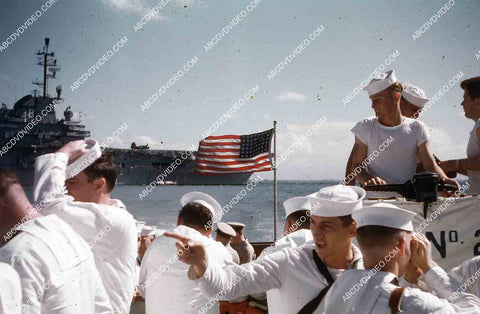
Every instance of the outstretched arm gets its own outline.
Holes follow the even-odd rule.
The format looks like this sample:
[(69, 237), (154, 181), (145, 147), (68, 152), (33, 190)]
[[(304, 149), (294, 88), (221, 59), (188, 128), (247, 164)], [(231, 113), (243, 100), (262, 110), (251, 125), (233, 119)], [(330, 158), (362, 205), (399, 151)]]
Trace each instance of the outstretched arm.
[[(264, 292), (268, 290), (281, 287), (281, 279), (284, 274), (280, 270), (284, 264), (288, 265), (288, 260), (284, 251), (278, 252), (270, 255), (261, 260), (257, 260), (243, 265), (230, 264), (225, 267), (222, 267), (216, 263), (210, 262), (204, 246), (178, 234), (166, 232), (164, 235), (179, 240), (176, 244), (178, 257), (180, 261), (190, 265), (188, 275), (190, 279), (194, 280), (198, 279), (201, 289), (206, 296), (210, 297), (214, 297), (220, 294), (222, 299), (234, 299), (242, 296)], [(283, 272), (288, 272), (291, 267), (284, 267)]]
[(436, 173), (447, 183), (455, 185), (459, 188), (460, 187), (457, 181), (452, 179), (448, 178), (445, 173), (440, 166), (438, 166), (430, 149), (429, 145), (429, 141), (427, 140), (418, 147), (418, 155), (421, 162), (426, 172), (427, 171), (431, 171)]

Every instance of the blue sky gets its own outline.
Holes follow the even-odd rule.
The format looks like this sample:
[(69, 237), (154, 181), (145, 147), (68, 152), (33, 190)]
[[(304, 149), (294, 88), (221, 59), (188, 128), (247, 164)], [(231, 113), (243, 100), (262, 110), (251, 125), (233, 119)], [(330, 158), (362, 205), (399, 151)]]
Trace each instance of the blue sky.
[[(14, 101), (34, 89), (31, 80), (41, 76), (41, 68), (35, 65), (34, 52), (42, 47), (44, 37), (51, 37), (50, 46), (62, 67), (57, 80), (50, 81), (50, 93), (54, 95), (54, 87), (61, 82), (65, 104), (85, 114), (84, 121), (95, 139), (103, 140), (125, 122), (129, 128), (114, 146), (127, 147), (133, 141), (148, 143), (155, 148), (185, 148), (201, 140), (201, 134), (236, 101), (257, 83), (261, 90), (217, 130), (215, 134), (246, 134), (270, 128), (274, 119), (278, 120), (278, 150), (279, 155), (317, 120), (324, 116), (328, 119), (319, 133), (311, 137), (280, 166), (279, 179), (314, 179), (341, 178), (354, 138), (349, 130), (360, 119), (372, 115), (371, 104), (365, 92), (360, 93), (345, 107), (341, 100), (393, 52), (397, 50), (401, 53), (389, 68), (394, 68), (400, 81), (413, 83), (423, 88), (430, 97), (461, 70), (466, 78), (480, 75), (480, 61), (474, 56), (480, 49), (480, 2), (474, 0), (457, 2), (416, 41), (411, 35), (447, 2), (439, 1), (310, 1), (264, 0), (210, 50), (205, 52), (204, 45), (251, 1), (191, 1), (173, 0), (137, 33), (132, 28), (146, 12), (159, 2), (148, 0), (103, 0), (77, 1), (59, 0), (0, 54), (0, 101), (13, 106)], [(474, 122), (464, 118), (461, 106), (462, 91), (457, 84), (421, 117), (431, 131), (433, 151), (442, 159), (464, 157), (469, 134)], [(4, 41), (46, 1), (19, 1), (3, 0), (0, 6), (0, 42)], [(128, 43), (73, 93), (69, 86), (123, 36), (128, 36)], [(194, 55), (201, 61), (143, 113), (141, 105)], [(323, 25), (326, 29), (282, 71), (274, 79), (268, 80), (266, 75), (315, 29)]]

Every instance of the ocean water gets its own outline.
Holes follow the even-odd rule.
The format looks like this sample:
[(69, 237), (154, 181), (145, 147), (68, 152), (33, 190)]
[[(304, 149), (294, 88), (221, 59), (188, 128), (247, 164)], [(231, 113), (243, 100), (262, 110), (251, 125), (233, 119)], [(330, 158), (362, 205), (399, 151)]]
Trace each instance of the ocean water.
[[(245, 233), (250, 241), (273, 241), (274, 236), (273, 203), (273, 181), (261, 181), (249, 191), (243, 186), (159, 186), (154, 189), (145, 197), (139, 198), (145, 186), (118, 186), (113, 190), (112, 198), (118, 198), (126, 204), (129, 211), (137, 220), (145, 221), (149, 225), (153, 225), (159, 228), (169, 230), (175, 227), (178, 214), (181, 208), (179, 201), (182, 195), (188, 192), (197, 191), (206, 193), (214, 197), (222, 207), (229, 203), (238, 193), (245, 195), (223, 215), (222, 221), (235, 221), (247, 224)], [(277, 236), (282, 235), (285, 214), (282, 203), (287, 199), (296, 196), (301, 196), (312, 193), (325, 186), (337, 184), (339, 182), (327, 181), (277, 181)]]

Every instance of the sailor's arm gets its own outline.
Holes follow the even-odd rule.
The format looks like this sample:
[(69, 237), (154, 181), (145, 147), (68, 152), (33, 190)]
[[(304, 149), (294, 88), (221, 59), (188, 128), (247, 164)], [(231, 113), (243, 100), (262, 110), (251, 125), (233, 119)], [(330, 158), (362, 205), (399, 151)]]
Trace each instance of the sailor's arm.
[(450, 179), (436, 162), (429, 146), (429, 141), (427, 140), (418, 146), (418, 156), (423, 166), (425, 171), (431, 171), (437, 173), (441, 179), (444, 179), (446, 183), (453, 184), (459, 188), (460, 187), (457, 181)]
[(439, 298), (430, 294), (425, 294), (423, 298), (426, 310), (432, 310), (437, 308), (442, 309), (448, 313), (452, 312), (455, 313), (478, 313), (480, 310), (480, 299), (474, 295), (462, 292), (460, 283), (452, 277), (447, 274), (443, 269), (434, 262), (431, 256), (431, 244), (427, 238), (422, 234), (415, 234), (411, 244), (411, 263), (416, 266), (425, 274), (424, 279), (430, 291), (435, 291)]
[(344, 181), (345, 185), (350, 185), (354, 186), (356, 181), (355, 178), (355, 177), (352, 178), (354, 175), (353, 168), (354, 170), (353, 163), (353, 158), (355, 146), (353, 146), (347, 162)]
[(166, 233), (163, 235), (180, 240), (176, 244), (177, 250), (184, 253), (179, 253), (179, 260), (191, 266), (188, 275), (190, 279), (198, 281), (204, 294), (210, 297), (218, 296), (222, 299), (234, 299), (246, 295), (259, 293), (276, 288), (280, 288), (281, 284), (281, 275), (280, 268), (283, 260), (286, 260), (284, 252), (278, 252), (270, 255), (261, 260), (259, 260), (242, 265), (230, 264), (225, 268), (213, 262), (209, 262), (208, 256), (202, 244), (193, 242), (189, 239), (179, 235), (171, 233)]
[[(468, 175), (467, 170), (480, 170), (480, 155), (479, 155), (468, 158), (461, 159), (444, 161), (440, 165), (445, 172), (455, 171), (464, 175)], [(478, 145), (480, 145), (480, 128), (476, 128), (476, 136), (478, 140)]]
[(68, 162), (76, 159), (85, 152), (84, 146), (86, 141), (81, 140), (67, 143), (55, 153), (53, 153), (42, 155), (36, 158), (35, 164), (34, 187), (34, 200), (37, 204), (41, 201), (47, 201), (64, 197), (63, 187), (66, 179), (66, 169)]
[(356, 135), (355, 137), (355, 142), (352, 153), (353, 153), (353, 162), (352, 160), (353, 165), (352, 170), (354, 170), (358, 167), (360, 170), (356, 177), (359, 182), (364, 185), (374, 185), (387, 184), (382, 178), (376, 177), (371, 176), (367, 171), (365, 166), (362, 166), (362, 164), (367, 157), (367, 149), (368, 149), (367, 145), (360, 140)]

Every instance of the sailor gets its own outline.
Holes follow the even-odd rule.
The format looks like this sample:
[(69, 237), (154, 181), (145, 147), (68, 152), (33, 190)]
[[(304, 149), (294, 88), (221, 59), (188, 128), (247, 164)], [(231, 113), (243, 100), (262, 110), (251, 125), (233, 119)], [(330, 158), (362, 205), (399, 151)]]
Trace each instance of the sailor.
[(255, 252), (253, 247), (245, 236), (244, 233), (245, 224), (238, 222), (226, 222), (236, 231), (236, 236), (233, 237), (231, 241), (231, 247), (238, 253), (240, 260), (240, 264), (248, 263), (256, 258)]
[[(352, 239), (355, 235), (355, 223), (352, 219), (351, 214), (354, 210), (362, 206), (362, 200), (365, 196), (365, 191), (358, 187), (351, 187), (338, 185), (324, 188), (310, 197), (316, 202), (311, 205), (318, 209), (312, 213), (310, 225), (313, 237), (314, 243), (295, 248), (287, 248), (246, 264), (221, 267), (209, 259), (205, 253), (205, 248), (201, 243), (182, 235), (171, 233), (164, 234), (180, 241), (175, 244), (179, 252), (179, 260), (190, 265), (189, 274), (189, 279), (197, 279), (201, 289), (205, 295), (216, 298), (220, 292), (222, 298), (229, 299), (249, 294), (255, 294), (273, 289), (279, 289), (281, 298), (273, 313), (323, 313), (321, 302), (326, 290), (340, 274), (349, 268), (363, 268), (361, 253), (352, 243)], [(181, 247), (188, 243), (188, 251)]]
[(419, 87), (411, 83), (402, 83), (402, 90), (400, 102), (400, 111), (402, 116), (413, 119), (417, 119), (420, 115), (423, 109), (430, 99), (426, 97), (425, 91)]
[(480, 297), (480, 256), (476, 256), (469, 259), (458, 266), (453, 268), (449, 273), (449, 275), (456, 279), (460, 283), (462, 284), (461, 288), (461, 292), (465, 291)]
[(4, 313), (21, 314), (21, 303), (22, 299), (21, 288), (21, 284), (20, 279), (16, 271), (8, 264), (4, 263), (0, 263), (0, 313)]
[(467, 147), (467, 158), (445, 161), (440, 163), (440, 167), (446, 172), (454, 171), (468, 176), (469, 190), (469, 195), (480, 195), (480, 77), (474, 77), (461, 82), (461, 86), (464, 91), (462, 106), (464, 110), (465, 117), (474, 121), (475, 125), (470, 133), (470, 137)]
[[(110, 301), (107, 295), (95, 264), (93, 255), (89, 246), (69, 225), (55, 215), (42, 216), (38, 211), (39, 206), (33, 207), (29, 202), (15, 174), (11, 170), (0, 169), (0, 230), (6, 242), (0, 249), (0, 262), (9, 263), (16, 271), (21, 280), (22, 298), (21, 310), (25, 313), (111, 313)], [(0, 285), (0, 290), (5, 289), (3, 281)], [(19, 295), (14, 290), (12, 293)], [(7, 311), (1, 313), (11, 313)]]
[[(146, 313), (199, 313), (209, 301), (196, 286), (195, 282), (188, 280), (187, 275), (188, 267), (177, 261), (177, 251), (174, 246), (174, 240), (161, 235), (151, 244), (142, 261), (140, 276), (140, 290), (146, 301)], [(222, 243), (213, 240), (210, 236), (212, 232), (212, 222), (220, 221), (222, 214), (222, 208), (215, 199), (207, 194), (199, 192), (191, 192), (182, 196), (180, 201), (182, 208), (177, 219), (177, 227), (173, 229), (174, 232), (190, 238), (203, 244), (210, 260), (220, 267), (225, 267), (227, 263), (233, 264), (231, 255)], [(213, 307), (203, 313), (219, 313), (218, 307)]]
[(369, 117), (359, 122), (352, 130), (355, 136), (355, 142), (352, 163), (354, 171), (357, 180), (364, 185), (395, 184), (402, 184), (411, 179), (415, 173), (417, 156), (426, 171), (436, 172), (445, 182), (458, 185), (456, 181), (448, 178), (443, 171), (436, 163), (429, 146), (429, 137), (427, 129), (421, 121), (403, 117), (400, 111), (400, 104), (402, 85), (397, 81), (393, 69), (373, 79), (364, 88), (369, 94), (376, 117)]
[(225, 246), (232, 256), (232, 260), (237, 264), (240, 264), (240, 261), (238, 253), (230, 246), (230, 244), (232, 237), (236, 236), (236, 232), (235, 231), (231, 226), (226, 223), (222, 222), (217, 222), (217, 227), (216, 236), (215, 240), (222, 243)]
[[(424, 107), (429, 101), (424, 90), (410, 83), (402, 83), (402, 90), (400, 102), (400, 111), (402, 116), (413, 119), (417, 119), (420, 115)], [(345, 182), (346, 185), (355, 185), (355, 178), (351, 176), (349, 178), (349, 174), (353, 173), (353, 169), (352, 165), (353, 159), (353, 147), (347, 163), (346, 173), (345, 176), (346, 177)], [(421, 172), (424, 170), (419, 171), (417, 168), (417, 172)]]
[[(272, 246), (262, 251), (259, 257), (259, 259), (263, 258), (268, 255), (279, 251), (289, 247), (299, 247), (308, 243), (313, 243), (313, 238), (312, 233), (310, 230), (310, 219), (312, 207), (310, 200), (306, 197), (294, 197), (284, 201), (283, 204), (286, 214), (283, 236)], [(274, 313), (280, 313), (281, 309), (277, 307), (281, 304), (281, 292), (277, 289), (272, 289), (265, 293), (253, 295), (254, 299), (264, 300), (266, 296), (269, 312)]]
[[(416, 314), (427, 313), (480, 313), (480, 299), (470, 294), (463, 294), (448, 301), (452, 294), (461, 285), (433, 261), (431, 254), (431, 245), (428, 239), (422, 234), (414, 234), (412, 220), (416, 214), (391, 204), (383, 203), (378, 203), (355, 211), (352, 215), (357, 224), (357, 239), (364, 258), (365, 270), (349, 270), (343, 273), (335, 282), (327, 294), (325, 302), (325, 314), (342, 313), (395, 313), (399, 312)], [(422, 291), (416, 288), (398, 288), (398, 278), (406, 272), (407, 267), (418, 268), (418, 277), (423, 273), (425, 283), (437, 293), (438, 297), (430, 293)]]
[[(42, 202), (47, 204), (42, 210), (42, 214), (55, 214), (66, 222), (91, 246), (95, 259), (96, 265), (114, 310), (121, 313), (128, 312), (134, 291), (135, 277), (135, 260), (137, 256), (137, 241), (135, 223), (133, 218), (120, 200), (111, 199), (110, 196), (116, 183), (117, 172), (111, 157), (104, 153), (88, 167), (69, 180), (66, 180), (66, 168), (68, 163), (73, 161), (84, 154), (86, 142), (81, 140), (67, 143), (55, 153), (47, 154), (37, 157), (35, 165), (35, 180), (34, 197), (37, 203)], [(67, 188), (69, 196), (63, 193), (64, 184)]]

